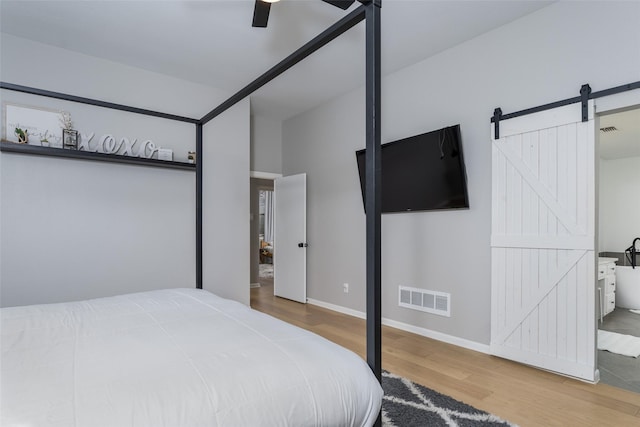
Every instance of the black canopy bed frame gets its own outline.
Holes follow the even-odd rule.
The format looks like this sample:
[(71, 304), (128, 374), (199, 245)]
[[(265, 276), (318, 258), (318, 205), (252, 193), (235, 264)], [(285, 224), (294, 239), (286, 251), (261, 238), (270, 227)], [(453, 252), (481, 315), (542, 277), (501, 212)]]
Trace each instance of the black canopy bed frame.
[[(364, 20), (366, 24), (365, 35), (366, 62), (365, 77), (366, 99), (365, 110), (366, 132), (366, 191), (365, 195), (366, 231), (366, 344), (367, 362), (379, 381), (381, 380), (381, 164), (380, 160), (381, 134), (381, 0), (358, 0), (361, 5), (223, 102), (201, 118), (197, 119), (119, 104), (4, 82), (0, 82), (0, 89), (8, 90), (106, 108), (194, 124), (195, 128), (196, 152), (203, 152), (203, 126), (207, 123), (275, 78)], [(119, 155), (77, 151), (0, 142), (0, 151), (18, 153), (103, 161), (196, 171), (196, 288), (203, 289), (202, 261), (202, 230), (203, 160), (201, 155), (195, 165), (181, 162), (136, 158)], [(496, 108), (490, 120), (495, 126), (495, 139), (499, 138), (500, 121), (574, 103), (582, 103), (583, 122), (588, 100), (632, 90), (640, 89), (640, 81), (593, 93), (589, 84), (582, 85), (579, 96), (503, 115), (502, 108)]]
[[(365, 110), (366, 132), (366, 187), (365, 200), (366, 222), (366, 359), (377, 380), (381, 381), (382, 365), (381, 360), (381, 116), (381, 0), (359, 0), (361, 5), (316, 37), (243, 88), (201, 118), (197, 119), (45, 90), (0, 81), (0, 89), (8, 90), (106, 108), (194, 124), (195, 132), (196, 152), (203, 152), (203, 126), (210, 121), (272, 80), (362, 21), (366, 21), (366, 62), (365, 77), (366, 99)], [(201, 155), (195, 165), (186, 163), (134, 158), (112, 154), (82, 152), (1, 142), (0, 151), (18, 153), (104, 161), (195, 171), (196, 203), (196, 289), (203, 289), (203, 226), (203, 159)], [(494, 124), (498, 139), (500, 121), (514, 117), (570, 103), (581, 102), (584, 106), (589, 99), (640, 88), (640, 81), (631, 84), (593, 93), (588, 85), (583, 86), (579, 97), (505, 115), (497, 107), (491, 120)], [(379, 416), (376, 425), (382, 425)]]
[[(87, 98), (4, 82), (0, 82), (0, 88), (8, 90), (106, 108), (194, 124), (195, 128), (196, 152), (202, 153), (204, 125), (290, 68), (364, 20), (366, 24), (366, 69), (365, 73), (366, 99), (365, 113), (366, 127), (366, 241), (366, 346), (367, 362), (377, 379), (381, 381), (381, 207), (380, 155), (381, 133), (380, 129), (381, 117), (381, 48), (381, 0), (359, 0), (361, 5), (226, 100), (200, 119), (196, 119)], [(191, 170), (195, 169), (196, 177), (196, 288), (202, 289), (203, 283), (202, 232), (203, 160), (201, 155), (195, 165), (186, 163), (134, 158), (119, 155), (83, 152), (1, 142), (0, 151), (17, 153), (75, 158)]]

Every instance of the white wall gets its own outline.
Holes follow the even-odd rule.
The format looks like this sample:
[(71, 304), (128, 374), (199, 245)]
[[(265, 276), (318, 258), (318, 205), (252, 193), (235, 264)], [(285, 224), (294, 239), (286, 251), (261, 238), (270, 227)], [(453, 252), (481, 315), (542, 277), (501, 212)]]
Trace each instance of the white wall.
[[(2, 153), (0, 157), (0, 304), (4, 306), (65, 301), (162, 288), (195, 286), (195, 173), (163, 169)], [(3, 81), (196, 118), (201, 117), (229, 95), (219, 90), (8, 35), (1, 34), (0, 74)], [(2, 101), (71, 112), (76, 128), (83, 132), (110, 133), (117, 137), (152, 139), (157, 145), (173, 149), (176, 160), (186, 160), (187, 151), (195, 149), (195, 125), (177, 122), (2, 90)], [(230, 124), (211, 130), (222, 118), (208, 125), (203, 144), (216, 144), (215, 155), (226, 159), (224, 167), (208, 173), (205, 183), (209, 198), (216, 196), (213, 182), (226, 182), (225, 192), (248, 193), (248, 182), (234, 180), (238, 174), (248, 175), (249, 115), (246, 107), (227, 112), (223, 119)], [(208, 232), (216, 236), (215, 245), (237, 245), (236, 234), (248, 233), (248, 223), (214, 223), (215, 216), (204, 217)], [(216, 283), (212, 277), (204, 276), (208, 288), (227, 288), (243, 281), (246, 289), (245, 267), (227, 275), (225, 284)], [(246, 256), (239, 258), (231, 251), (226, 262), (205, 258), (205, 265), (213, 269), (247, 263)], [(227, 294), (248, 303), (248, 289), (236, 292), (226, 290)], [(218, 205), (216, 210), (237, 212), (235, 206)]]
[[(383, 317), (478, 343), (488, 344), (490, 339), (490, 262), (491, 186), (490, 117), (497, 106), (507, 113), (578, 95), (581, 84), (590, 83), (594, 91), (637, 81), (640, 69), (640, 34), (637, 29), (640, 3), (584, 2), (560, 2), (384, 78), (382, 84), (382, 138), (385, 142), (460, 123), (469, 185), (470, 209), (465, 211), (436, 212), (384, 215), (382, 223), (382, 253)], [(365, 222), (354, 151), (365, 146), (363, 115), (365, 94), (361, 89), (283, 123), (283, 175), (306, 172), (308, 176), (308, 296), (313, 299), (360, 311), (365, 311)], [(452, 316), (447, 318), (397, 307), (399, 285), (449, 292), (452, 296)], [(350, 293), (343, 294), (343, 282), (350, 282)]]
[(282, 122), (261, 116), (251, 115), (251, 171), (266, 172), (276, 174), (280, 174), (282, 170)]
[(611, 160), (600, 160), (600, 187), (599, 252), (622, 252), (631, 245), (633, 239), (640, 236), (640, 157)]

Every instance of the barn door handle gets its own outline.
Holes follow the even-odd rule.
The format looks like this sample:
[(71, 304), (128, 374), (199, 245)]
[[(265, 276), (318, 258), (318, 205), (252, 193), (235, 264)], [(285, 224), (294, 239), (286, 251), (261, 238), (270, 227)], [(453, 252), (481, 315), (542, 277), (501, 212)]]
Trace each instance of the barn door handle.
[(298, 247), (300, 248), (304, 248), (308, 247), (308, 245), (305, 241), (305, 243), (300, 242), (302, 243), (298, 243)]
[(598, 287), (600, 303), (600, 323), (603, 323), (603, 318), (604, 304), (602, 288), (600, 287)]

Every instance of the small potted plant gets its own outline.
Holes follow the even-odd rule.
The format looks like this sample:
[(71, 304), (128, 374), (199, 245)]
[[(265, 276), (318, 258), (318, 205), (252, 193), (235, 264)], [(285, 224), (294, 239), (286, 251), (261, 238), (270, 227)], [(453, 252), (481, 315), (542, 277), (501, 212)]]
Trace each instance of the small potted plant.
[(48, 134), (48, 131), (46, 129), (44, 135), (42, 135), (40, 140), (41, 144), (41, 146), (46, 146), (48, 147), (50, 145), (47, 134)]
[(24, 130), (18, 127), (16, 127), (14, 133), (17, 137), (18, 139), (18, 143), (23, 144), (27, 144), (28, 142), (28, 130)]
[(194, 164), (196, 163), (196, 152), (194, 151), (189, 151), (188, 154), (188, 162)]

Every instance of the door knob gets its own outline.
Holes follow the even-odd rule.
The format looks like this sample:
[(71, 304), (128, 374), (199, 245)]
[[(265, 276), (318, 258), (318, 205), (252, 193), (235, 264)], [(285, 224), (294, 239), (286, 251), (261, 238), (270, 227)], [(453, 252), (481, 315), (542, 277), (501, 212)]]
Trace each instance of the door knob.
[(308, 247), (308, 244), (306, 243), (301, 243), (303, 242), (299, 243), (298, 242), (298, 247), (300, 248), (304, 248)]

